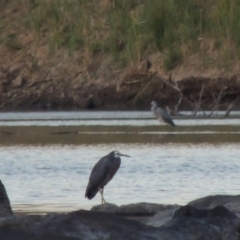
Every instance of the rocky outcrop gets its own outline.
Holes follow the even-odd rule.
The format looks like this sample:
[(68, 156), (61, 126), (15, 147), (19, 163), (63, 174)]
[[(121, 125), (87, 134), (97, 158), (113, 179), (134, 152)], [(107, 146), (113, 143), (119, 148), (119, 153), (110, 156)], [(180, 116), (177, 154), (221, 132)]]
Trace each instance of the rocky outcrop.
[(129, 219), (135, 220), (142, 223), (149, 225), (156, 226), (160, 226), (170, 220), (173, 215), (174, 211), (180, 207), (177, 205), (173, 205), (159, 204), (142, 202), (142, 203), (129, 204), (125, 205), (118, 206), (114, 204), (108, 203), (107, 203), (103, 205), (97, 205), (92, 208), (91, 211), (100, 212), (104, 212), (113, 213), (119, 216), (127, 217)]
[(108, 203), (107, 203), (103, 205), (97, 205), (92, 208), (91, 211), (100, 212), (116, 213), (116, 214), (124, 216), (152, 216), (157, 213), (164, 210), (172, 209), (176, 209), (180, 206), (176, 205), (173, 205), (159, 204), (142, 202), (141, 203), (137, 203), (124, 205), (118, 206), (114, 204)]
[(240, 220), (236, 213), (240, 204), (240, 200), (239, 196), (211, 196), (193, 201), (185, 206), (156, 204), (148, 203), (138, 203), (119, 206), (111, 204), (100, 205), (93, 207), (91, 211), (81, 210), (64, 214), (52, 213), (45, 215), (13, 215), (5, 189), (2, 183), (0, 183), (2, 200), (2, 216), (0, 219), (0, 233), (1, 239), (12, 240), (78, 240), (89, 240), (104, 239), (108, 240), (112, 239), (119, 240), (125, 239), (138, 240), (240, 240)]

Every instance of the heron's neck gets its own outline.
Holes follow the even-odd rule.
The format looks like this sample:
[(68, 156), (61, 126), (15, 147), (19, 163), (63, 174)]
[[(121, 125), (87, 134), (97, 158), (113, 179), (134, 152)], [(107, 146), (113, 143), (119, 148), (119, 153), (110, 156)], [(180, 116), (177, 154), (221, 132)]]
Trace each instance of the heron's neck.
[(155, 105), (154, 104), (151, 108), (152, 111), (156, 109), (158, 107)]

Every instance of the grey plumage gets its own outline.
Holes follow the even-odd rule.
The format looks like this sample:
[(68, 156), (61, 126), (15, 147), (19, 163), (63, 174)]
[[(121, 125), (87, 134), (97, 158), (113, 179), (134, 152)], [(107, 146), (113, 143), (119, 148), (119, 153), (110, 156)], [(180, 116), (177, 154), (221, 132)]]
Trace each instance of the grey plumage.
[(175, 126), (175, 125), (172, 119), (166, 110), (157, 106), (157, 103), (154, 101), (152, 101), (151, 104), (152, 105), (151, 110), (157, 119), (165, 123), (169, 124), (173, 126)]
[(89, 200), (95, 197), (98, 191), (100, 192), (102, 199), (102, 203), (106, 202), (104, 198), (103, 197), (103, 192), (104, 188), (111, 180), (114, 176), (119, 168), (121, 164), (121, 160), (120, 156), (124, 156), (128, 157), (130, 156), (122, 154), (118, 151), (114, 151), (103, 157), (97, 162), (93, 168), (89, 178), (89, 181), (87, 186), (85, 195)]

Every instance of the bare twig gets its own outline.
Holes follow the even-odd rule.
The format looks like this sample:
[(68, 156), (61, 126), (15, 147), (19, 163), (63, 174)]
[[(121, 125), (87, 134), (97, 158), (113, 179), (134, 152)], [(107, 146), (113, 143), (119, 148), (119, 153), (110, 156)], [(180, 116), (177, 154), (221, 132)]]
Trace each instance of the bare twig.
[(201, 90), (199, 94), (199, 98), (198, 102), (195, 102), (195, 109), (193, 111), (193, 116), (197, 116), (196, 115), (198, 111), (202, 111), (204, 116), (206, 116), (206, 114), (204, 110), (203, 110), (201, 106), (202, 102), (202, 97), (205, 87), (205, 86), (203, 83)]
[(141, 82), (141, 80), (131, 80), (133, 81), (123, 82), (122, 85), (129, 85)]
[(215, 105), (211, 112), (208, 116), (211, 117), (214, 111), (218, 110), (219, 106), (220, 103), (223, 96), (224, 89), (224, 85), (222, 82), (221, 89), (215, 103)]
[(233, 107), (240, 98), (240, 94), (239, 96), (235, 98), (235, 100), (231, 102), (224, 116), (224, 117), (228, 117), (228, 116), (230, 113)]
[(177, 112), (178, 114), (179, 110), (178, 109), (182, 101), (183, 96), (182, 92), (178, 86), (178, 84), (176, 81), (176, 86), (179, 90), (179, 95), (180, 93), (179, 98), (179, 99), (176, 105), (175, 106), (175, 112)]
[(202, 96), (202, 95), (204, 91), (205, 85), (203, 84), (200, 92), (199, 99), (199, 105), (201, 108)]
[(181, 90), (178, 86), (178, 84), (176, 81), (174, 86), (174, 84), (172, 84), (173, 82), (171, 78), (171, 73), (169, 76), (169, 81), (167, 81), (164, 79), (160, 77), (159, 77), (163, 83), (164, 82), (167, 85), (174, 89), (174, 90), (178, 91), (180, 95), (179, 98), (179, 99), (176, 105), (175, 106), (175, 113), (176, 111), (179, 115), (178, 110), (178, 108), (180, 105), (182, 101), (183, 95)]

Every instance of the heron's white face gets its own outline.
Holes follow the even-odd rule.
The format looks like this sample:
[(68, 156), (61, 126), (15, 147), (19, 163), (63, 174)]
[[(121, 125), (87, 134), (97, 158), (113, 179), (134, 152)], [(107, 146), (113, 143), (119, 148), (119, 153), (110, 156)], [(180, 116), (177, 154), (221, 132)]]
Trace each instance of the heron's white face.
[(114, 158), (120, 158), (122, 156), (129, 157), (131, 156), (123, 154), (118, 151), (114, 151)]
[(114, 151), (114, 158), (119, 158), (121, 155), (122, 154), (118, 151)]
[(157, 103), (154, 101), (152, 101), (151, 104), (154, 108), (155, 107), (157, 106)]

